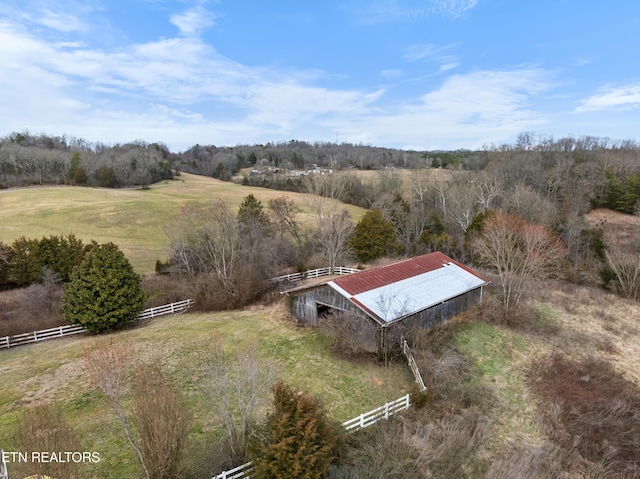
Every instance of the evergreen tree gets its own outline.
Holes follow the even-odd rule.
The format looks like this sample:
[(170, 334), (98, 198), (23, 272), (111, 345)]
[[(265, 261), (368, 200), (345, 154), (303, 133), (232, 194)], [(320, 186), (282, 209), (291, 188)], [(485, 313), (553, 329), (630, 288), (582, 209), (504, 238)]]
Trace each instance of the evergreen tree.
[(334, 457), (338, 437), (336, 429), (328, 420), (318, 400), (309, 394), (296, 391), (283, 383), (279, 382), (274, 385), (274, 411), (268, 416), (266, 426), (263, 433), (255, 436), (249, 450), (255, 468), (253, 473), (257, 479), (319, 479), (325, 474)]
[(136, 273), (128, 260), (114, 243), (94, 244), (84, 258), (78, 268), (72, 272), (70, 283), (65, 286), (63, 297), (62, 313), (69, 323), (82, 325), (90, 331), (95, 333), (117, 329), (137, 318), (143, 307), (144, 299), (140, 276)]
[(261, 202), (251, 193), (243, 199), (238, 212), (238, 221), (246, 225), (258, 225), (264, 227), (268, 227), (270, 224), (270, 220)]
[(349, 242), (349, 245), (360, 261), (367, 262), (389, 254), (396, 254), (402, 249), (395, 237), (395, 228), (392, 222), (384, 218), (382, 212), (378, 209), (373, 209), (365, 214), (355, 228), (354, 234)]

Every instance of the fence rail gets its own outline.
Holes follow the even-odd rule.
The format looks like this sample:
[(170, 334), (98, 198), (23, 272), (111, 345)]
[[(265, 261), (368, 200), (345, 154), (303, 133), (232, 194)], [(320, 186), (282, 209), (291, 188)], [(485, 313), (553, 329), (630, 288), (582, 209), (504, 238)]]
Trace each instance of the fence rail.
[(140, 320), (152, 318), (164, 315), (181, 313), (185, 311), (190, 308), (194, 300), (188, 299), (182, 301), (161, 306), (147, 309), (140, 314), (137, 319)]
[(212, 479), (235, 479), (250, 478), (249, 474), (253, 471), (253, 466), (251, 462), (249, 462), (230, 470), (225, 471), (213, 477)]
[(421, 391), (427, 390), (425, 385), (421, 374), (418, 368), (417, 364), (413, 355), (411, 352), (406, 339), (402, 338), (403, 353), (407, 358), (409, 366), (413, 373), (416, 381)]
[[(0, 349), (29, 344), (49, 339), (64, 337), (87, 332), (83, 326), (75, 325), (65, 325), (57, 327), (10, 336), (0, 337)], [(184, 312), (193, 304), (193, 300), (189, 299), (182, 301), (144, 310), (137, 318), (139, 320), (147, 319), (170, 314), (174, 314)]]
[(410, 397), (408, 394), (400, 398), (375, 409), (343, 423), (342, 426), (348, 431), (355, 431), (372, 425), (382, 419), (387, 419), (392, 415), (409, 408), (410, 404)]
[[(410, 406), (410, 395), (408, 394), (400, 398), (350, 420), (342, 423), (342, 426), (349, 432), (353, 432), (365, 428), (374, 424), (383, 419), (387, 419), (392, 415), (409, 408)], [(253, 470), (253, 464), (249, 462), (230, 470), (225, 471), (211, 478), (212, 479), (247, 479), (251, 477), (250, 474)]]
[(358, 268), (338, 267), (330, 268), (329, 266), (328, 267), (310, 270), (300, 273), (293, 273), (268, 279), (269, 282), (295, 282), (307, 279), (331, 275), (345, 275), (354, 273), (360, 271)]

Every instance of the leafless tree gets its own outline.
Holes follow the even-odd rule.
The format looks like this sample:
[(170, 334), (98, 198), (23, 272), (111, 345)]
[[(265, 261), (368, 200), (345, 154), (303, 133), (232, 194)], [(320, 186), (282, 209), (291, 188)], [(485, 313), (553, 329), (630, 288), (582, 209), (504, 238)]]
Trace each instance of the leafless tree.
[(318, 227), (316, 239), (332, 271), (347, 253), (347, 242), (353, 233), (354, 227), (350, 214), (345, 208), (338, 212), (332, 212), (324, 218), (318, 220)]
[(505, 203), (504, 207), (507, 212), (518, 216), (526, 221), (540, 223), (544, 224), (548, 226), (552, 224), (557, 215), (557, 207), (552, 201), (539, 194), (530, 187), (522, 183), (517, 183), (513, 189), (505, 195)]
[(281, 237), (283, 237), (285, 232), (291, 236), (299, 248), (302, 249), (304, 242), (302, 228), (297, 218), (297, 216), (301, 211), (294, 201), (285, 196), (281, 196), (269, 201), (269, 207), (276, 219), (280, 232)]
[(479, 204), (474, 196), (473, 187), (471, 183), (464, 181), (459, 181), (452, 184), (446, 192), (447, 201), (449, 205), (446, 219), (452, 223), (464, 233), (470, 225), (476, 215), (479, 211)]
[(548, 228), (540, 224), (529, 223), (515, 216), (502, 214), (497, 214), (488, 220), (484, 226), (482, 235), (474, 241), (474, 248), (480, 263), (497, 271), (501, 281), (503, 296), (503, 305), (506, 314), (510, 307), (515, 306), (520, 302), (526, 291), (526, 286), (532, 281), (561, 273), (565, 252), (564, 246), (558, 237)]
[(56, 304), (56, 298), (60, 296), (61, 292), (61, 285), (62, 279), (59, 274), (58, 274), (50, 268), (45, 266), (42, 269), (41, 279), (38, 292), (34, 299), (50, 313), (54, 312), (54, 304)]
[(324, 219), (325, 216), (332, 215), (337, 208), (337, 203), (342, 197), (344, 193), (346, 185), (343, 177), (339, 175), (312, 175), (304, 179), (303, 190), (309, 194), (309, 205), (316, 216), (320, 219)]
[(132, 361), (132, 351), (121, 343), (111, 340), (102, 340), (95, 343), (85, 351), (83, 365), (85, 371), (93, 385), (99, 389), (103, 396), (108, 407), (123, 426), (127, 440), (134, 450), (141, 464), (147, 479), (152, 479), (138, 441), (134, 434), (131, 422), (125, 410), (123, 402), (125, 394), (129, 389), (126, 377), (130, 370), (135, 366)]
[[(83, 450), (78, 436), (64, 417), (60, 408), (54, 404), (43, 404), (23, 410), (17, 422), (16, 435), (16, 443), (20, 451), (49, 451), (64, 454)], [(16, 468), (13, 472), (23, 477), (22, 473), (29, 474), (35, 473), (40, 477), (46, 475), (59, 478), (79, 479), (86, 476), (86, 471), (82, 470), (84, 464), (74, 462), (63, 455), (59, 461), (33, 461), (27, 464), (16, 462)], [(31, 470), (22, 471), (27, 467)]]
[(640, 252), (632, 253), (627, 253), (614, 248), (608, 248), (605, 252), (607, 263), (616, 275), (616, 281), (618, 285), (620, 294), (625, 297), (637, 300), (640, 298)]
[(201, 273), (214, 272), (226, 290), (231, 293), (234, 291), (233, 274), (240, 258), (241, 239), (240, 228), (236, 217), (223, 201), (218, 201), (207, 207), (185, 206), (165, 230), (170, 239), (171, 245), (171, 257), (175, 259), (179, 270), (193, 275)]
[(181, 392), (158, 364), (142, 365), (136, 372), (133, 389), (133, 398), (132, 417), (138, 433), (140, 449), (150, 476), (155, 479), (174, 479), (180, 476), (182, 458), (193, 414), (188, 410)]
[(484, 211), (494, 208), (496, 200), (503, 194), (504, 188), (500, 178), (486, 172), (480, 172), (473, 180), (473, 190), (475, 194), (477, 202), (480, 204)]
[(257, 420), (259, 409), (265, 405), (269, 389), (278, 376), (278, 369), (275, 362), (260, 359), (256, 354), (257, 348), (251, 346), (235, 357), (226, 353), (221, 343), (215, 338), (192, 345), (196, 356), (195, 362), (186, 366), (191, 370), (194, 381), (202, 392), (206, 395), (220, 420), (225, 431), (229, 447), (234, 460), (241, 461), (246, 458), (246, 448), (251, 429)]

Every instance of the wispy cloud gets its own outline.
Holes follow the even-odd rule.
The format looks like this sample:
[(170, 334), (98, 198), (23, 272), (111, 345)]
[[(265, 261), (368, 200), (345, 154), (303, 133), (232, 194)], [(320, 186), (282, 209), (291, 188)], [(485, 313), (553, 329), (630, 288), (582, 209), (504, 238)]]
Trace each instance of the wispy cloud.
[(340, 130), (363, 142), (401, 140), (405, 142), (404, 147), (422, 149), (448, 148), (461, 143), (477, 147), (489, 142), (498, 142), (511, 135), (515, 137), (520, 131), (530, 130), (545, 124), (546, 118), (532, 107), (532, 101), (538, 95), (552, 87), (550, 72), (535, 68), (520, 68), (508, 71), (479, 71), (464, 75), (452, 75), (437, 89), (424, 94), (418, 101), (400, 106), (393, 112), (386, 110), (384, 115), (371, 116), (361, 123), (366, 129), (353, 123), (350, 130), (345, 124)]
[(212, 26), (217, 16), (200, 5), (197, 5), (181, 13), (172, 15), (170, 18), (170, 22), (176, 26), (182, 35), (189, 36), (197, 35), (201, 33)]
[(401, 21), (418, 20), (427, 17), (434, 16), (438, 16), (450, 18), (459, 18), (464, 16), (477, 5), (478, 0), (380, 0), (370, 3), (360, 4), (357, 9), (358, 15), (363, 22), (368, 23), (376, 23), (388, 21)]
[(640, 107), (640, 84), (633, 84), (617, 87), (603, 87), (600, 92), (583, 100), (580, 106), (575, 109), (579, 112), (583, 112), (612, 109), (630, 109)]
[(449, 52), (457, 46), (452, 44), (448, 45), (440, 46), (433, 44), (420, 44), (418, 45), (411, 45), (407, 47), (403, 57), (404, 60), (408, 62), (413, 62), (422, 60), (431, 61), (439, 64), (439, 68), (435, 74), (439, 74), (456, 68), (461, 65), (456, 56), (452, 55)]

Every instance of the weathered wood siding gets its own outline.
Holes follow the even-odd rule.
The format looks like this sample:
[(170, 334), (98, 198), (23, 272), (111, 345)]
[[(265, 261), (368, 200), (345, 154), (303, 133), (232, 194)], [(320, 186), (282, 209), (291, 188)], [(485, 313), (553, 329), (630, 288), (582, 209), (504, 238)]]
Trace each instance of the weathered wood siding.
[[(294, 293), (291, 296), (291, 310), (299, 323), (314, 326), (318, 326), (318, 305), (328, 306), (337, 310), (351, 312), (368, 319), (367, 336), (377, 337), (378, 353), (384, 350), (384, 342), (396, 336), (400, 337), (400, 334), (408, 334), (412, 331), (431, 328), (443, 322), (448, 320), (465, 311), (471, 306), (481, 300), (482, 294), (482, 287), (477, 288), (409, 316), (401, 320), (390, 323), (387, 327), (383, 327), (327, 285), (320, 285), (316, 288), (306, 290), (298, 294)], [(347, 315), (344, 320), (349, 320)]]
[(299, 323), (313, 326), (317, 326), (318, 314), (317, 315), (318, 305), (324, 305), (338, 310), (351, 312), (362, 315), (364, 314), (361, 310), (356, 307), (345, 298), (337, 293), (330, 287), (326, 285), (320, 285), (317, 287), (303, 292), (299, 294), (293, 293), (291, 296), (291, 310), (293, 315), (297, 318)]
[(409, 316), (400, 322), (406, 330), (417, 329), (429, 329), (465, 311), (474, 304), (480, 301), (482, 294), (482, 286), (473, 290), (450, 299), (432, 307)]

